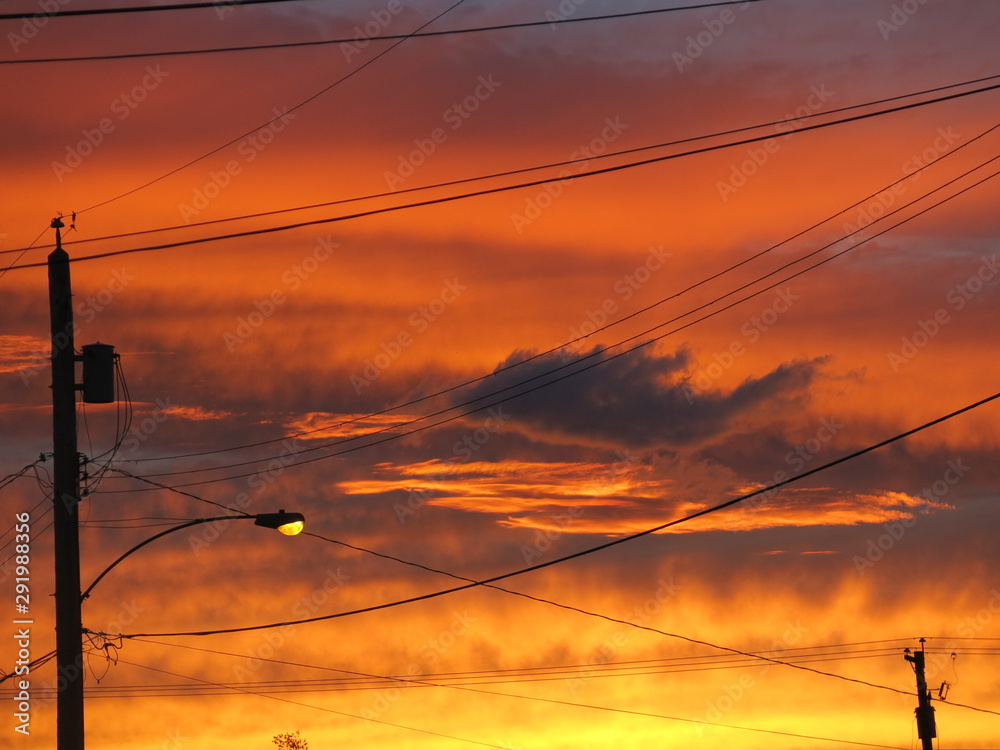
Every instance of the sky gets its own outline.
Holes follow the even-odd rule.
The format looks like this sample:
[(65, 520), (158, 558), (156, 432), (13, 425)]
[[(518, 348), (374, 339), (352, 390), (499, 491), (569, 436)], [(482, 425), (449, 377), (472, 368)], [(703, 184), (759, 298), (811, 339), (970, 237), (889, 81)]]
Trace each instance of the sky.
[[(88, 457), (80, 512), (81, 580), (85, 587), (128, 549), (189, 520), (290, 510), (306, 516), (305, 534), (289, 538), (238, 519), (178, 529), (127, 556), (83, 601), (87, 745), (108, 750), (270, 748), (275, 734), (300, 732), (311, 748), (575, 750), (592, 747), (781, 748), (917, 747), (915, 674), (903, 651), (924, 648), (940, 748), (1000, 747), (1000, 598), (998, 416), (996, 330), (1000, 302), (997, 47), (1000, 5), (988, 0), (760, 0), (756, 2), (317, 0), (61, 17), (52, 12), (111, 7), (107, 0), (4, 0), (0, 17), (0, 191), (0, 546), (5, 618), (0, 668), (11, 673), (17, 658), (17, 544), (28, 545), (32, 660), (54, 650), (50, 352), (46, 265), (60, 215), (74, 290), (75, 344), (111, 343), (119, 357), (117, 402), (78, 406), (78, 450)], [(4, 745), (29, 750), (54, 747), (56, 663), (48, 660), (28, 673), (29, 720), (14, 717), (15, 682), (2, 682)]]

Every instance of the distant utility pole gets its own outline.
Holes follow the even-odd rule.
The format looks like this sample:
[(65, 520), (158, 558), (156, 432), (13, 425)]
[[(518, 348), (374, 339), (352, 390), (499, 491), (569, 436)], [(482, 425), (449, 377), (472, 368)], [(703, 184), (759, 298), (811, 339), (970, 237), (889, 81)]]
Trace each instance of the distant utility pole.
[(60, 231), (64, 223), (58, 218), (51, 223), (56, 232), (56, 247), (48, 257), (49, 294), (52, 353), (52, 387), (53, 421), (55, 581), (57, 684), (57, 750), (84, 750), (83, 671), (78, 509), (80, 498), (80, 459), (77, 446), (74, 328), (69, 256), (62, 248)]
[(920, 651), (912, 653), (907, 648), (904, 658), (912, 663), (916, 678), (918, 701), (918, 706), (915, 710), (917, 723), (918, 735), (922, 743), (922, 750), (933, 750), (933, 740), (936, 736), (936, 727), (933, 707), (931, 703), (930, 692), (927, 688), (925, 673), (925, 655), (924, 648), (925, 638), (920, 638)]

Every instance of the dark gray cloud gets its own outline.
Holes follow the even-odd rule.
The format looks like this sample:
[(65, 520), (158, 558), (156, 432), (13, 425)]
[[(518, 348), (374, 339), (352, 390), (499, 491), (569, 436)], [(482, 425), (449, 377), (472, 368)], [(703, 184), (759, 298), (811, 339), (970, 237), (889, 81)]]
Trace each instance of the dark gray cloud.
[(810, 386), (817, 376), (822, 359), (785, 363), (758, 378), (749, 378), (730, 392), (698, 391), (685, 379), (692, 359), (685, 349), (664, 355), (640, 351), (615, 358), (606, 351), (595, 349), (565, 365), (558, 354), (548, 354), (529, 361), (530, 352), (515, 352), (497, 367), (494, 376), (475, 387), (468, 398), (490, 403), (498, 397), (522, 394), (510, 402), (509, 408), (517, 412), (519, 421), (541, 434), (550, 435), (563, 442), (623, 444), (642, 447), (686, 445), (724, 433), (735, 416), (749, 413), (769, 404), (776, 412), (807, 399)]

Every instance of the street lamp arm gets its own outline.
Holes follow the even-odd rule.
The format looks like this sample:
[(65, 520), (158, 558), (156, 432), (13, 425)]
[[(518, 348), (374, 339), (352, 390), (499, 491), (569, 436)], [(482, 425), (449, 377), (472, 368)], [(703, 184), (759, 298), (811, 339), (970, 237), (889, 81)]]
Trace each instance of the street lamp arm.
[(143, 547), (164, 536), (193, 526), (216, 521), (243, 519), (256, 519), (255, 515), (231, 515), (196, 519), (169, 528), (154, 535), (134, 546), (121, 555), (102, 571), (81, 595), (81, 601), (86, 599), (97, 584), (112, 570), (125, 559)]
[(152, 542), (168, 534), (201, 524), (218, 521), (229, 520), (254, 520), (256, 525), (277, 530), (286, 535), (295, 535), (301, 532), (304, 525), (304, 519), (303, 514), (281, 510), (276, 513), (246, 514), (211, 517), (191, 520), (169, 528), (150, 537), (126, 551), (100, 573), (97, 577), (81, 595), (81, 602), (87, 598), (97, 583), (126, 558), (138, 550)]

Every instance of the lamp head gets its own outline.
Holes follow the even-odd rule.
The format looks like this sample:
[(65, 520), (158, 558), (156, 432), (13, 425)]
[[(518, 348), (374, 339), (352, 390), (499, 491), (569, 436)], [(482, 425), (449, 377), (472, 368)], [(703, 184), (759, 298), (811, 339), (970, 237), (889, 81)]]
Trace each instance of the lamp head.
[(304, 516), (299, 513), (280, 511), (276, 513), (264, 513), (255, 515), (255, 525), (276, 529), (281, 533), (287, 535), (295, 535), (301, 532), (304, 527)]

